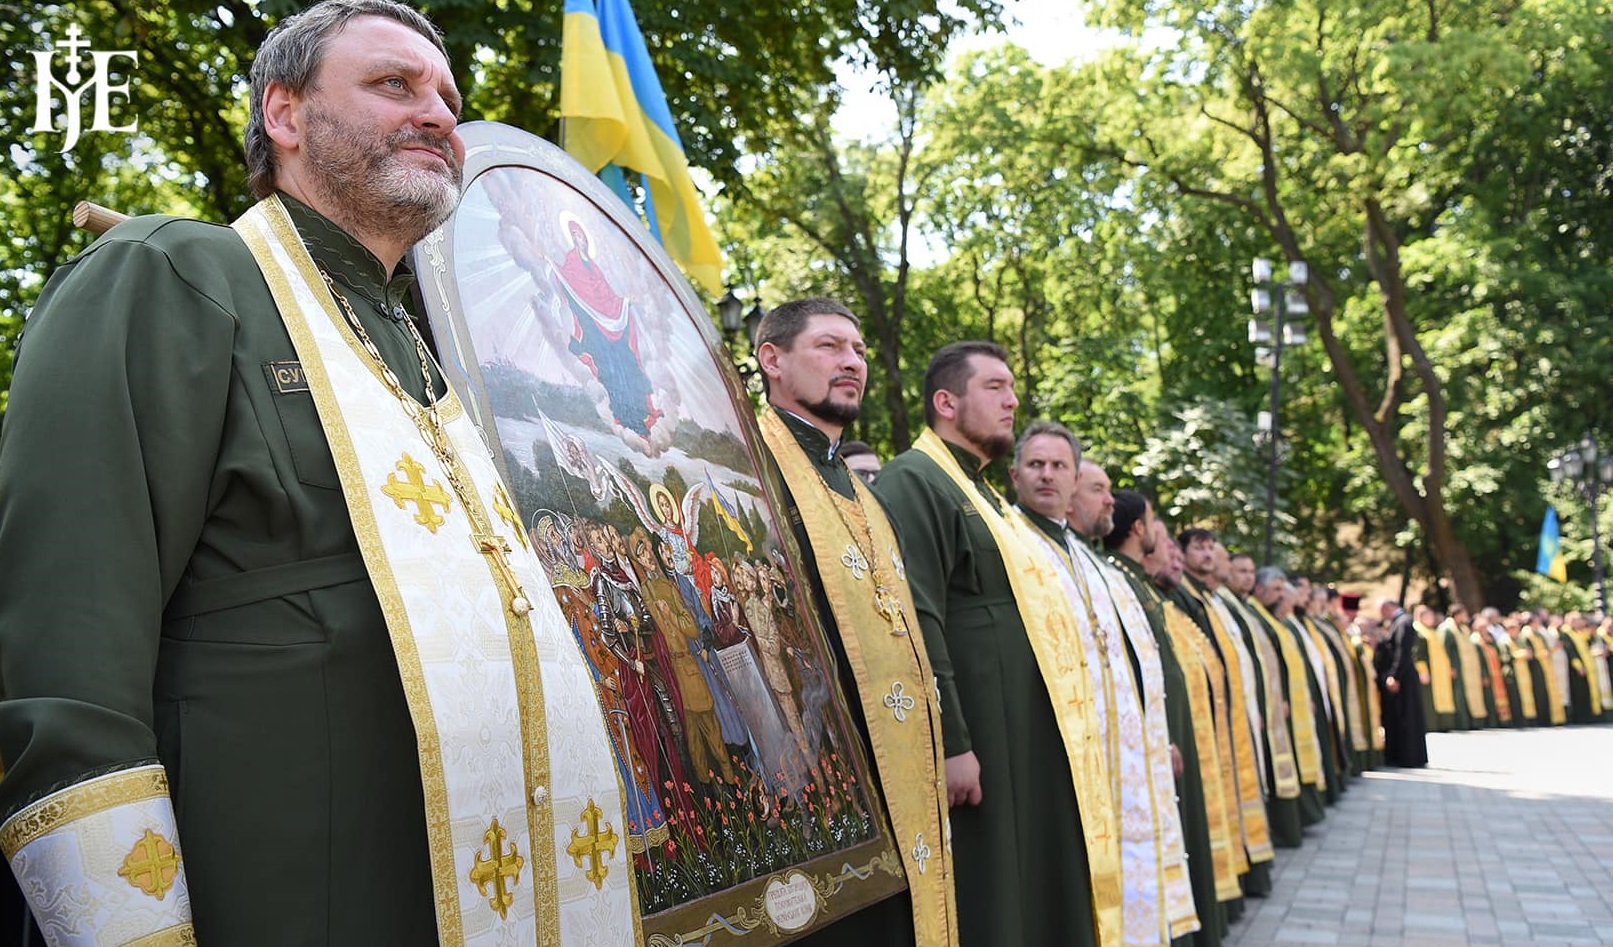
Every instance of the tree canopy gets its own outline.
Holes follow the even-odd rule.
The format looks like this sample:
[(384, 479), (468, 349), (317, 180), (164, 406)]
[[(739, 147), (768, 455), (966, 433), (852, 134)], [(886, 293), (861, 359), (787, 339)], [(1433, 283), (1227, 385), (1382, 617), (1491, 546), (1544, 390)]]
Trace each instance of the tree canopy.
[[(1209, 2), (1130, 0), (1081, 6), (1118, 41), (1086, 61), (1050, 65), (1007, 43), (955, 54), (958, 37), (998, 23), (997, 0), (814, 0), (801, 4), (746, 4), (639, 2), (635, 8), (692, 164), (703, 169), (731, 264), (730, 282), (770, 304), (810, 292), (842, 296), (863, 315), (871, 362), (870, 394), (854, 433), (888, 452), (906, 448), (922, 424), (918, 385), (930, 353), (946, 342), (972, 335), (1005, 344), (1024, 393), (1023, 416), (1065, 420), (1121, 485), (1141, 485), (1181, 524), (1208, 523), (1252, 547), (1263, 528), (1264, 465), (1252, 434), (1271, 379), (1246, 334), (1252, 257), (1309, 263), (1307, 342), (1284, 350), (1279, 534), (1283, 563), (1325, 576), (1368, 580), (1398, 574), (1430, 580), (1437, 597), (1506, 604), (1563, 597), (1530, 576), (1545, 504), (1558, 505), (1575, 580), (1587, 577), (1589, 520), (1584, 498), (1543, 482), (1546, 458), (1591, 431), (1613, 449), (1608, 374), (1613, 345), (1610, 284), (1613, 16), (1599, 0)], [(73, 202), (86, 198), (129, 212), (167, 211), (226, 221), (248, 206), (240, 144), (250, 53), (296, 2), (91, 1), (28, 7), (0, 0), (0, 37), (27, 79), (0, 90), (8, 169), (0, 188), (9, 234), (0, 244), (0, 335), (12, 339), (49, 272), (88, 242), (67, 220)], [(554, 138), (562, 19), (555, 4), (437, 0), (422, 5), (443, 27), (467, 97), (466, 117), (503, 120)], [(132, 137), (89, 132), (65, 155), (57, 137), (30, 132), (36, 102), (29, 52), (57, 40), (72, 21), (101, 49), (137, 48)], [(887, 135), (868, 142), (842, 134), (838, 73), (850, 62), (876, 78), (896, 116)]]

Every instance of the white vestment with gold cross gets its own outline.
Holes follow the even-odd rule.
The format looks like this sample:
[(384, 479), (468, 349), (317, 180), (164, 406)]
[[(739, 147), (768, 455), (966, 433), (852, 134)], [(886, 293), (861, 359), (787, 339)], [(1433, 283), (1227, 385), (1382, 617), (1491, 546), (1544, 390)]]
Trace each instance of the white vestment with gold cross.
[(436, 406), (437, 420), (386, 383), (382, 368), (354, 334), (277, 198), (268, 198), (236, 222), (276, 299), (306, 374), (340, 476), (361, 550), (387, 621), (417, 736), (440, 942), (445, 947), (464, 945), (625, 945), (638, 943), (638, 918), (627, 859), (621, 786), (591, 677), (481, 436), (451, 392)]

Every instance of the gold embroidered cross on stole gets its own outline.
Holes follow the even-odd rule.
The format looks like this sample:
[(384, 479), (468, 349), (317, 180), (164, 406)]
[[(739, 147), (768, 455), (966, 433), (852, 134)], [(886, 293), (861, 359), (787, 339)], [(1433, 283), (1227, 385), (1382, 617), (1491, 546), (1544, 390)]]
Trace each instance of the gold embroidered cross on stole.
[(610, 869), (604, 862), (605, 857), (613, 857), (619, 839), (608, 821), (601, 830), (602, 811), (591, 799), (582, 814), (583, 830), (573, 830), (572, 840), (566, 849), (578, 867), (582, 867), (585, 859), (589, 862), (585, 875), (597, 888), (601, 886)]
[[(507, 918), (508, 911), (515, 900), (511, 889), (519, 880), (519, 875), (525, 861), (512, 841), (507, 852), (503, 848), (507, 835), (495, 816), (483, 838), (491, 849), (491, 857), (484, 859), (479, 851), (476, 856), (469, 878), (477, 887), (482, 896), (488, 897), (490, 906), (503, 918)], [(493, 886), (493, 894), (489, 898), (488, 891), (489, 884)]]
[(162, 900), (175, 882), (181, 860), (177, 851), (169, 841), (150, 829), (146, 829), (124, 860), (118, 874), (135, 887), (158, 900)]
[(380, 492), (392, 499), (399, 509), (405, 509), (410, 502), (416, 505), (415, 521), (434, 534), (446, 521), (433, 507), (441, 506), (445, 514), (451, 510), (452, 497), (437, 480), (427, 484), (424, 474), (425, 467), (405, 452), (396, 467), (403, 473), (404, 479), (400, 481), (396, 472), (388, 474), (385, 484), (380, 488)]

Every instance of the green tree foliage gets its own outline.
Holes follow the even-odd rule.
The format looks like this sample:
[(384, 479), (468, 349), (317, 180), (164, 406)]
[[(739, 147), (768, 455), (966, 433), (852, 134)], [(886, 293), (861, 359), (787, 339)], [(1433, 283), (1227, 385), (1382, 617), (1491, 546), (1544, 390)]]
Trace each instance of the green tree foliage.
[[(1589, 429), (1606, 432), (1613, 323), (1607, 311), (1610, 130), (1605, 114), (1613, 23), (1605, 3), (1547, 0), (1525, 4), (1195, 4), (1143, 1), (1088, 7), (1103, 22), (1143, 38), (1082, 65), (1049, 69), (1010, 47), (960, 58), (922, 98), (910, 159), (921, 186), (909, 221), (879, 210), (895, 179), (864, 176), (864, 232), (885, 237), (884, 276), (893, 279), (897, 226), (917, 228), (923, 264), (906, 273), (911, 313), (896, 344), (910, 376), (940, 343), (971, 335), (1007, 344), (1031, 414), (1068, 421), (1118, 477), (1141, 473), (1167, 503), (1247, 538), (1251, 525), (1198, 502), (1240, 489), (1223, 453), (1250, 455), (1243, 434), (1194, 442), (1184, 412), (1248, 418), (1267, 405), (1269, 376), (1246, 339), (1248, 261), (1257, 255), (1309, 262), (1310, 344), (1287, 350), (1283, 362), (1284, 503), (1297, 567), (1319, 574), (1379, 578), (1409, 569), (1430, 580), (1438, 598), (1513, 602), (1536, 551), (1546, 456)], [(844, 267), (824, 267), (823, 248), (788, 240), (787, 226), (756, 245), (755, 266), (781, 285), (850, 290)], [(896, 136), (878, 148), (840, 146), (862, 170), (893, 167), (902, 145)], [(811, 177), (756, 178), (753, 190), (803, 188), (816, 199)], [(1264, 492), (1242, 487), (1258, 521)]]
[[(871, 391), (853, 433), (888, 452), (906, 447), (920, 424), (919, 383), (930, 353), (950, 340), (985, 336), (1006, 345), (1025, 397), (1023, 414), (1067, 421), (1120, 482), (1140, 481), (1179, 522), (1209, 522), (1252, 548), (1263, 531), (1263, 474), (1248, 420), (1267, 405), (1269, 376), (1246, 339), (1248, 261), (1258, 255), (1310, 263), (1311, 343), (1284, 351), (1282, 525), (1290, 563), (1315, 574), (1376, 578), (1408, 570), (1432, 581), (1439, 597), (1506, 604), (1551, 593), (1528, 576), (1548, 495), (1561, 511), (1574, 586), (1585, 588), (1590, 570), (1585, 510), (1542, 484), (1545, 458), (1590, 430), (1611, 447), (1613, 200), (1613, 17), (1606, 0), (1237, 3), (1130, 0), (1085, 5), (1090, 19), (1135, 38), (1085, 63), (1051, 68), (1008, 46), (945, 61), (954, 38), (1002, 12), (993, 0), (818, 0), (802, 5), (644, 2), (636, 9), (692, 161), (712, 177), (734, 283), (768, 303), (819, 292), (851, 301), (871, 342)], [(250, 50), (298, 1), (134, 4), (121, 0), (27, 7), (0, 0), (0, 36), (18, 64), (77, 20), (100, 48), (140, 48), (136, 138), (89, 134), (66, 156), (32, 132), (33, 77), (0, 90), (9, 168), (0, 185), (9, 234), (0, 244), (0, 335), (13, 336), (47, 273), (87, 241), (64, 223), (72, 202), (85, 197), (128, 211), (170, 210), (224, 221), (247, 205), (238, 144)], [(500, 119), (554, 137), (561, 19), (554, 4), (436, 0), (426, 7), (445, 28), (467, 92), (467, 117)], [(876, 75), (896, 114), (888, 135), (852, 142), (837, 131), (836, 63), (845, 59)]]
[[(1172, 411), (1169, 421), (1152, 434), (1130, 469), (1140, 488), (1157, 497), (1156, 506), (1161, 516), (1178, 526), (1198, 525), (1214, 530), (1229, 548), (1259, 556), (1265, 536), (1264, 502), (1267, 474), (1266, 459), (1256, 449), (1254, 423), (1236, 404), (1200, 398)], [(1279, 504), (1275, 521), (1275, 540), (1284, 545), (1292, 545), (1294, 518)]]
[[(246, 114), (246, 76), (253, 53), (277, 20), (308, 5), (304, 0), (165, 0), (153, 3), (100, 0), (38, 6), (0, 0), (0, 41), (18, 74), (0, 90), (0, 138), (8, 171), (0, 180), (0, 208), (7, 211), (9, 238), (0, 243), (0, 338), (11, 341), (49, 272), (89, 240), (66, 223), (74, 203), (87, 198), (127, 213), (171, 212), (225, 221), (250, 206), (240, 141)], [(733, 4), (708, 0), (642, 0), (634, 7), (690, 159), (724, 188), (742, 194), (746, 154), (765, 153), (794, 128), (800, 91), (832, 88), (836, 63), (844, 59), (877, 66), (895, 81), (923, 82), (938, 69), (945, 46), (966, 24), (998, 16), (996, 0), (940, 4), (937, 0), (818, 0), (796, 4)], [(419, 4), (443, 28), (466, 98), (465, 117), (505, 121), (556, 138), (563, 10), (555, 3), (434, 0)], [(133, 49), (138, 55), (126, 113), (139, 119), (139, 134), (87, 133), (68, 155), (57, 154), (63, 136), (31, 132), (36, 102), (31, 53), (61, 40), (73, 22), (98, 49)], [(0, 391), (9, 379), (9, 363), (0, 374)]]

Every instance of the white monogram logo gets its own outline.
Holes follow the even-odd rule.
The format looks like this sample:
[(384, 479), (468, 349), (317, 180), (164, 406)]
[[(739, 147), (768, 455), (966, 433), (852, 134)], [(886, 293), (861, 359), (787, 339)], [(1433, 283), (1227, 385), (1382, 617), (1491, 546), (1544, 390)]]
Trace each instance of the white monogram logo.
[[(68, 25), (66, 40), (54, 42), (52, 49), (32, 51), (36, 68), (36, 110), (32, 132), (53, 132), (58, 131), (53, 96), (59, 92), (65, 109), (63, 130), (65, 137), (60, 152), (67, 153), (76, 146), (81, 132), (81, 99), (86, 90), (94, 91), (91, 131), (134, 132), (138, 121), (116, 127), (111, 121), (111, 98), (117, 94), (127, 102), (130, 96), (128, 80), (114, 86), (111, 81), (112, 62), (119, 57), (129, 58), (131, 72), (138, 57), (134, 50), (97, 51), (89, 49), (91, 42), (84, 39), (77, 23)], [(67, 70), (63, 82), (57, 81), (54, 71), (55, 46), (66, 48)], [(92, 65), (91, 77), (85, 81), (80, 70), (81, 50), (88, 51)]]

